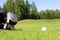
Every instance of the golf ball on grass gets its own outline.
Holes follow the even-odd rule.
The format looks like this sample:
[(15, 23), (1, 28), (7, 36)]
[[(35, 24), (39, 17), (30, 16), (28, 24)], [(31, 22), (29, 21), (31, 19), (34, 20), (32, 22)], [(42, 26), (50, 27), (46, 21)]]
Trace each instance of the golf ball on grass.
[(44, 25), (41, 29), (41, 31), (47, 31), (47, 29)]

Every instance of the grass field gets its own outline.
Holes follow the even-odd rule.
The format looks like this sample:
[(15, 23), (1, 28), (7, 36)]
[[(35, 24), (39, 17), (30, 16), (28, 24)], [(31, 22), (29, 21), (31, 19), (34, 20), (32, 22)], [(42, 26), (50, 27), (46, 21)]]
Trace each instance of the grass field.
[[(35, 20), (27, 19), (28, 20), (23, 20), (18, 22), (15, 27), (15, 30), (10, 31), (8, 30), (0, 30), (0, 40), (60, 40), (60, 19), (54, 19), (48, 20), (50, 19), (46, 20), (42, 20), (44, 19), (39, 20)], [(42, 26), (46, 26), (47, 27), (47, 31), (45, 32), (41, 31)]]

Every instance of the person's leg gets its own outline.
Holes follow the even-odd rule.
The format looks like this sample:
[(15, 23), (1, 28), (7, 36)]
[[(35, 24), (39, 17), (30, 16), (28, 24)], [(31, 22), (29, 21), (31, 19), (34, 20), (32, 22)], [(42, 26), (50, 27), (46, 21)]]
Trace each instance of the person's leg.
[(6, 29), (7, 25), (8, 24), (4, 24), (4, 27), (2, 28)]

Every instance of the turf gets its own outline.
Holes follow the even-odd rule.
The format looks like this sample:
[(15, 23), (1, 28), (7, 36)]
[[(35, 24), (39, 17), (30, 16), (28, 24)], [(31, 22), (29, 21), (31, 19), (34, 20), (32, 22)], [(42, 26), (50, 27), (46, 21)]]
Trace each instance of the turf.
[[(15, 26), (15, 30), (10, 30), (12, 31), (6, 30), (0, 30), (0, 40), (60, 40), (60, 19), (52, 19), (48, 20), (50, 19), (46, 19), (42, 20), (44, 19), (36, 20), (26, 19), (28, 20), (23, 20), (18, 22)], [(41, 29), (44, 25), (45, 26), (47, 27), (47, 31), (45, 32), (41, 31)]]

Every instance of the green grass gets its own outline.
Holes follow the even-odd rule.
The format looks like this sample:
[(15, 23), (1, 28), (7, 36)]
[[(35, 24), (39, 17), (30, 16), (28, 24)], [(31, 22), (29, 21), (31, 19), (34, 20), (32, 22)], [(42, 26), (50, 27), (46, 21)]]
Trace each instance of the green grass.
[[(43, 20), (44, 19), (39, 20), (35, 20), (27, 19), (28, 20), (23, 20), (18, 22), (15, 27), (15, 30), (10, 31), (8, 30), (0, 30), (0, 40), (60, 40), (60, 19), (54, 19), (48, 20), (50, 19), (46, 20), (47, 19)], [(47, 31), (46, 32), (42, 32), (41, 30), (42, 26), (46, 26), (47, 27)]]

